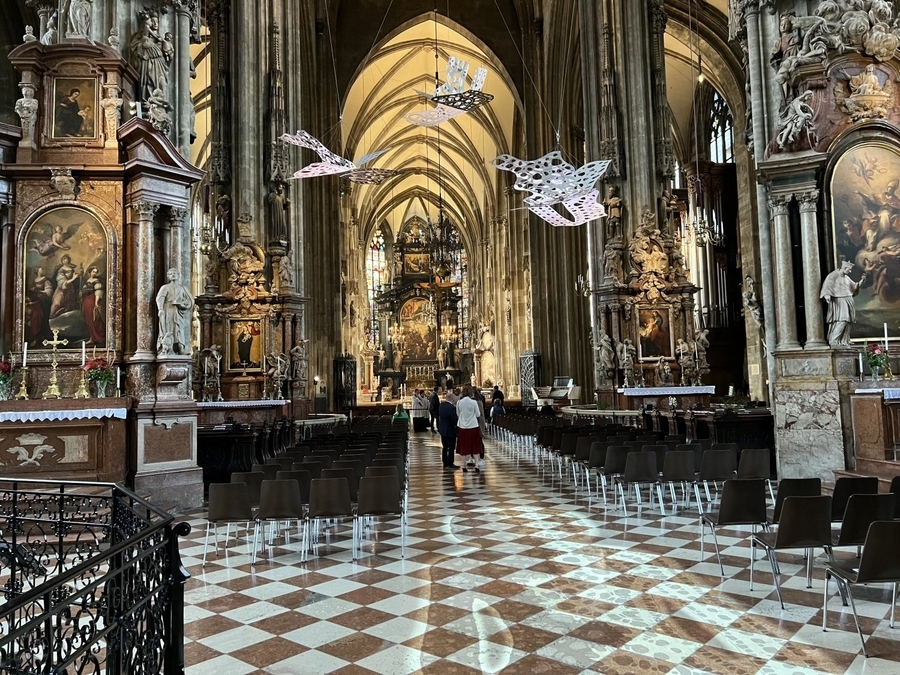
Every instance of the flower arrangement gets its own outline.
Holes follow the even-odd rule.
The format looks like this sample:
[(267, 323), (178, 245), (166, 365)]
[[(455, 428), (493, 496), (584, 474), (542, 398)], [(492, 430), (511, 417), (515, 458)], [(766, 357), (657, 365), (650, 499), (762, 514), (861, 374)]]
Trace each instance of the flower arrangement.
[(878, 370), (883, 370), (887, 364), (887, 355), (882, 345), (873, 341), (866, 346), (866, 359), (869, 366), (873, 371)]
[(10, 384), (14, 375), (14, 370), (12, 364), (8, 361), (0, 360), (0, 385)]
[(113, 369), (105, 358), (100, 357), (87, 361), (83, 367), (88, 380), (92, 382), (101, 382), (105, 384), (112, 382), (115, 378), (115, 374)]

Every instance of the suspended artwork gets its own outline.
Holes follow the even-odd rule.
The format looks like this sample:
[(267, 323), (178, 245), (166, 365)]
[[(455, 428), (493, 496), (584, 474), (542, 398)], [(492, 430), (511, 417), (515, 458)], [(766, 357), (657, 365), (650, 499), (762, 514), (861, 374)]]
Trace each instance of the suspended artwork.
[(493, 99), (493, 95), (481, 91), (487, 76), (487, 68), (478, 68), (472, 80), (472, 84), (469, 90), (463, 92), (469, 67), (469, 63), (451, 55), (448, 61), (446, 82), (437, 87), (434, 96), (418, 90), (415, 92), (438, 105), (432, 110), (413, 112), (405, 116), (406, 121), (419, 126), (431, 127), (487, 104)]
[(341, 175), (358, 184), (380, 184), (399, 173), (395, 170), (376, 168), (360, 168), (365, 164), (388, 152), (392, 148), (388, 148), (365, 155), (356, 163), (332, 153), (319, 141), (307, 132), (300, 130), (295, 134), (284, 134), (279, 138), (284, 142), (313, 150), (318, 154), (322, 161), (311, 164), (297, 171), (292, 175), (292, 179), (300, 179), (330, 175)]
[[(553, 151), (536, 160), (531, 161), (518, 159), (510, 155), (500, 155), (490, 163), (497, 168), (516, 174), (515, 189), (532, 193), (523, 200), (529, 210), (554, 226), (578, 226), (607, 215), (603, 205), (597, 201), (599, 190), (593, 186), (606, 172), (611, 162), (607, 160), (590, 162), (576, 170), (574, 166), (564, 161), (559, 151)], [(573, 220), (566, 219), (554, 207), (561, 204), (572, 214)]]

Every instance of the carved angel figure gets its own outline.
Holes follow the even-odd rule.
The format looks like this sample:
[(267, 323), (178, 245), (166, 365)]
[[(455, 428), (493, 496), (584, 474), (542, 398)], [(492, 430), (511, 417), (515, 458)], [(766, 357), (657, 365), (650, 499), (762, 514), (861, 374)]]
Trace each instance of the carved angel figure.
[(779, 122), (777, 141), (778, 146), (783, 150), (794, 143), (802, 132), (806, 131), (806, 139), (811, 149), (817, 141), (812, 119), (815, 113), (809, 104), (813, 96), (812, 90), (807, 90), (792, 100), (785, 110)]

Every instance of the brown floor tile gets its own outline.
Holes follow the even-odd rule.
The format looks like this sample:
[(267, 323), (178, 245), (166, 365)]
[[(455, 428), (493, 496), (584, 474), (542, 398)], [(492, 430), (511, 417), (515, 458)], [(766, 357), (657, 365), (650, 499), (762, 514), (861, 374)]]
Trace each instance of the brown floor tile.
[(505, 599), (490, 606), (491, 610), (505, 620), (518, 623), (533, 615), (543, 611), (542, 607), (537, 606), (509, 599)]
[[(560, 576), (557, 577), (540, 585), (539, 587), (553, 590), (570, 595), (575, 595), (591, 589), (595, 587), (596, 583)], [(561, 574), (558, 572), (549, 572), (555, 574)]]
[(258, 668), (263, 668), (308, 650), (305, 647), (296, 643), (279, 637), (277, 637), (231, 652), (231, 656)]
[(307, 605), (314, 601), (321, 598), (321, 596), (310, 591), (299, 589), (297, 591), (279, 595), (267, 601), (290, 610), (294, 610)]
[(747, 596), (712, 590), (702, 596), (696, 600), (700, 603), (742, 611), (746, 611), (757, 605), (761, 598), (756, 596)]
[(222, 596), (198, 603), (196, 603), (196, 606), (218, 614), (220, 614), (257, 602), (254, 598), (238, 593), (231, 594)]
[(198, 642), (185, 642), (184, 649), (184, 654), (185, 664), (197, 664), (219, 657), (221, 653)]
[(707, 588), (714, 588), (720, 585), (722, 581), (722, 577), (700, 574), (686, 571), (669, 578), (670, 582), (702, 587)]
[(492, 635), (487, 639), (491, 642), (513, 648), (526, 652), (533, 652), (559, 638), (559, 634), (533, 627), (520, 624), (513, 624), (506, 629)]
[(756, 633), (778, 638), (789, 640), (803, 627), (803, 624), (778, 619), (770, 617), (751, 614), (744, 614), (728, 627), (743, 630), (750, 633)]
[(526, 590), (526, 586), (517, 583), (495, 580), (477, 587), (475, 590), (478, 592), (487, 594), (502, 598), (507, 598), (512, 597)]
[(614, 608), (614, 605), (587, 598), (577, 596), (573, 596), (555, 605), (554, 609), (571, 613), (588, 618), (595, 618)]
[(555, 660), (542, 657), (535, 654), (529, 654), (498, 672), (502, 675), (529, 675), (533, 674), (576, 675), (581, 672), (580, 668), (573, 667)]
[(370, 586), (358, 589), (336, 596), (345, 601), (365, 606), (393, 596), (395, 594), (390, 591), (383, 589)]
[(404, 615), (405, 618), (426, 623), (433, 626), (442, 626), (471, 613), (466, 610), (451, 606), (433, 602), (428, 606), (415, 610)]
[(483, 675), (482, 671), (473, 669), (464, 665), (442, 659), (426, 666), (419, 670), (417, 675)]
[(212, 616), (189, 623), (184, 626), (184, 634), (187, 639), (198, 640), (244, 625), (239, 622), (223, 616)]
[(370, 670), (355, 664), (350, 664), (335, 670), (331, 671), (331, 675), (379, 675), (374, 671)]
[(458, 588), (436, 583), (426, 586), (422, 586), (404, 593), (410, 596), (429, 600), (436, 603), (459, 594), (463, 590)]
[(754, 675), (766, 662), (765, 660), (710, 646), (704, 645), (684, 661), (687, 665), (719, 675)]
[[(557, 575), (561, 576), (566, 574), (579, 568), (579, 566), (556, 562), (550, 561), (549, 560), (529, 568), (537, 572)], [(556, 556), (560, 555), (560, 551), (555, 551)]]
[(438, 628), (406, 641), (403, 645), (443, 658), (475, 643), (477, 639), (454, 631), (450, 631), (442, 628)]
[(797, 666), (801, 666), (822, 672), (833, 673), (837, 675), (845, 673), (858, 655), (795, 642), (788, 642), (782, 648), (772, 659)]
[(478, 568), (478, 574), (480, 575), (489, 577), (495, 579), (499, 579), (518, 570), (514, 568), (503, 565), (490, 564), (492, 565), (483, 565)]
[(706, 643), (721, 631), (720, 627), (711, 624), (678, 617), (669, 617), (664, 619), (653, 628), (654, 632), (669, 636), (702, 643)]
[(672, 663), (661, 661), (622, 650), (618, 650), (593, 666), (592, 669), (607, 675), (650, 675), (655, 674), (662, 675), (669, 672), (674, 667)]
[(318, 650), (349, 662), (354, 663), (388, 647), (390, 643), (386, 643), (383, 639), (358, 632), (319, 647)]
[(371, 608), (365, 607), (347, 612), (331, 618), (329, 621), (358, 631), (362, 631), (375, 625), (386, 622), (394, 618), (394, 615)]
[(607, 582), (611, 585), (627, 588), (632, 590), (644, 592), (660, 584), (660, 580), (626, 574), (621, 574)]
[(603, 621), (592, 621), (576, 629), (569, 634), (573, 637), (613, 647), (619, 648), (641, 634), (641, 630)]
[(303, 613), (291, 611), (286, 612), (258, 621), (253, 624), (254, 627), (274, 635), (281, 635), (317, 622), (316, 618)]
[(626, 603), (626, 606), (644, 609), (667, 614), (673, 614), (689, 604), (687, 601), (678, 600), (657, 595), (648, 594), (644, 594)]

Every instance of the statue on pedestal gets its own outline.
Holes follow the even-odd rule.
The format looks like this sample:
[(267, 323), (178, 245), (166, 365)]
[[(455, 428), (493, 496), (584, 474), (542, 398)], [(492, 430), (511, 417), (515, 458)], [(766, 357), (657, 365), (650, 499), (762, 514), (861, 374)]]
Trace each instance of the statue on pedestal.
[(848, 276), (854, 266), (851, 262), (844, 260), (838, 268), (827, 275), (822, 285), (820, 297), (825, 300), (828, 306), (827, 316), (828, 332), (827, 338), (830, 346), (849, 346), (849, 340), (851, 324), (855, 322), (855, 308), (854, 297), (866, 279), (866, 273), (862, 274), (859, 282), (855, 282)]
[(621, 237), (622, 233), (621, 225), (623, 216), (624, 207), (624, 203), (618, 192), (618, 186), (614, 185), (610, 185), (607, 190), (607, 199), (602, 203), (607, 212), (607, 239), (610, 240)]
[(180, 355), (190, 355), (190, 341), (191, 311), (194, 305), (194, 300), (188, 289), (181, 282), (181, 272), (175, 268), (170, 268), (167, 273), (167, 283), (160, 288), (156, 298), (159, 321), (159, 334), (157, 346), (159, 356)]
[(600, 384), (608, 386), (613, 383), (612, 376), (615, 371), (615, 356), (611, 339), (602, 329), (599, 333), (599, 343), (595, 348), (596, 355), (595, 357), (600, 377)]

